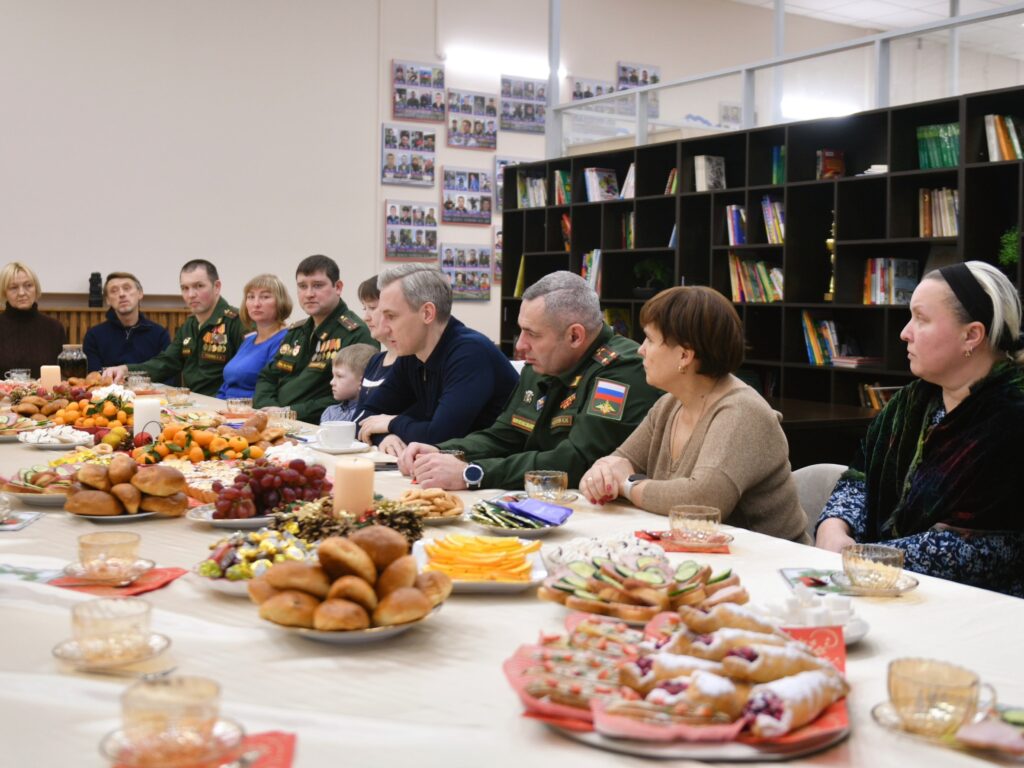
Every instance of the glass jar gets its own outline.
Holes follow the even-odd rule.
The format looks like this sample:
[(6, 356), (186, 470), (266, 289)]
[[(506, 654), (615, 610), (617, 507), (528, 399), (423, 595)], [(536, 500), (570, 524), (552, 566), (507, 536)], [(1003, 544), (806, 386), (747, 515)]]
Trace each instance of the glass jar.
[(81, 378), (85, 378), (88, 373), (88, 363), (87, 358), (80, 344), (65, 344), (62, 351), (57, 359), (60, 368), (62, 380), (66, 381), (72, 377)]

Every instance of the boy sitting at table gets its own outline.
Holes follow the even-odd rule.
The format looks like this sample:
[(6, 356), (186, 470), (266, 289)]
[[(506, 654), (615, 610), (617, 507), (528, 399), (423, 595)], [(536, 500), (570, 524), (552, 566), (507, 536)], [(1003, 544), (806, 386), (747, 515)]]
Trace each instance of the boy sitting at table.
[(321, 417), (321, 423), (332, 421), (352, 421), (358, 412), (358, 398), (364, 372), (368, 362), (379, 350), (371, 345), (358, 342), (338, 350), (332, 362), (332, 371), (331, 388), (333, 397), (339, 402), (326, 408)]

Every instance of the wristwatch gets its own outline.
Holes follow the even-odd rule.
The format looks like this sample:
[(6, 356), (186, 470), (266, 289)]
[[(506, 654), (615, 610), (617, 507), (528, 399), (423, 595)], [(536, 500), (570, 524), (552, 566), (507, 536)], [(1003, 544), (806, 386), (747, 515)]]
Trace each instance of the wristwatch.
[(627, 477), (623, 490), (623, 494), (628, 501), (632, 502), (631, 496), (632, 490), (636, 485), (645, 480), (649, 479), (647, 475), (639, 473), (635, 473)]
[(463, 477), (468, 490), (475, 490), (480, 489), (484, 475), (483, 468), (474, 463), (469, 463), (463, 471)]

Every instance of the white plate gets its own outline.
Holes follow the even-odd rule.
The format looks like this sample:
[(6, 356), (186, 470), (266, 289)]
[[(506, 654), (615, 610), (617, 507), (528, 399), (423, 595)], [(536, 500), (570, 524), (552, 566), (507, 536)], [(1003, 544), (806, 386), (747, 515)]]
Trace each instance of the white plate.
[(65, 502), (68, 497), (67, 494), (38, 494), (11, 492), (7, 491), (8, 494), (29, 505), (43, 507), (63, 507)]
[(479, 522), (471, 518), (466, 515), (466, 519), (480, 530), (485, 531), (488, 535), (499, 536), (514, 536), (526, 539), (536, 539), (548, 535), (550, 532), (561, 529), (565, 525), (555, 526), (546, 526), (539, 528), (504, 528), (490, 525)]
[[(245, 734), (244, 728), (238, 722), (228, 719), (219, 719), (213, 726), (211, 743), (204, 751), (188, 761), (188, 765), (238, 765), (236, 759), (241, 749)], [(152, 755), (137, 755), (137, 749), (124, 730), (119, 729), (107, 734), (102, 740), (99, 749), (100, 753), (114, 765), (130, 768), (145, 766), (170, 766), (170, 762), (154, 761)], [(184, 763), (174, 763), (179, 766)], [(243, 764), (250, 765), (250, 761)]]
[(261, 516), (250, 518), (228, 519), (216, 519), (212, 517), (214, 510), (214, 504), (206, 504), (189, 510), (186, 514), (186, 518), (194, 522), (206, 523), (215, 528), (242, 530), (259, 529), (269, 524), (273, 520), (272, 516)]
[(100, 585), (117, 587), (130, 585), (155, 567), (155, 561), (144, 559), (137, 559), (123, 575), (116, 577), (101, 578), (90, 575), (90, 571), (80, 562), (70, 563), (64, 570), (64, 576), (76, 579), (83, 585)]
[(212, 591), (236, 597), (248, 597), (248, 588), (249, 580), (237, 580), (233, 581), (226, 578), (211, 578), (199, 575), (194, 568), (192, 573), (199, 582), (206, 588)]
[(314, 450), (332, 455), (338, 455), (364, 452), (370, 449), (369, 445), (361, 441), (355, 440), (348, 446), (339, 448), (329, 447), (321, 445), (318, 440), (309, 440), (304, 444)]
[(331, 644), (344, 645), (367, 644), (385, 640), (408, 631), (428, 620), (440, 610), (440, 604), (423, 618), (417, 621), (392, 626), (376, 627), (361, 630), (339, 631), (325, 631), (303, 628), (293, 628), (266, 622), (277, 629), (311, 640)]
[(85, 519), (97, 523), (124, 523), (136, 521), (157, 516), (157, 512), (139, 512), (135, 514), (126, 514), (105, 516), (99, 515), (90, 515), (74, 514), (69, 512), (68, 515), (73, 518)]
[(60, 450), (65, 451), (72, 450), (80, 446), (91, 446), (95, 443), (91, 435), (88, 440), (83, 440), (74, 442), (52, 443), (33, 443), (25, 441), (21, 441), (24, 445), (41, 450), (47, 450), (56, 451)]
[(843, 594), (854, 596), (887, 597), (894, 597), (899, 596), (916, 588), (919, 584), (917, 579), (905, 572), (902, 573), (894, 586), (888, 589), (871, 589), (854, 586), (844, 572), (837, 571), (830, 574), (830, 579), (833, 584), (841, 588)]
[[(514, 582), (452, 580), (453, 592), (464, 593), (518, 593), (534, 587), (546, 577), (547, 573), (539, 550), (528, 554), (528, 559), (532, 565), (528, 581)], [(416, 557), (420, 572), (423, 572), (430, 559), (424, 549), (425, 540), (419, 540), (414, 544), (412, 553)]]
[(81, 650), (77, 641), (73, 639), (65, 640), (53, 648), (52, 652), (55, 657), (71, 664), (79, 671), (101, 670), (134, 664), (153, 658), (170, 648), (171, 640), (163, 634), (152, 633), (147, 640), (147, 648), (140, 656), (130, 659), (123, 659), (104, 661), (86, 661), (81, 654)]

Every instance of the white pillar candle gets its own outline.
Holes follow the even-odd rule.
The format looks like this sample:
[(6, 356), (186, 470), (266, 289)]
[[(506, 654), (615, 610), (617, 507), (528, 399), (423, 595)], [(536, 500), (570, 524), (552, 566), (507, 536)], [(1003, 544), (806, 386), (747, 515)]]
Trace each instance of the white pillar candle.
[(134, 429), (136, 435), (145, 430), (156, 440), (162, 430), (162, 426), (160, 417), (161, 411), (160, 399), (156, 397), (136, 397), (134, 401)]
[(336, 516), (346, 512), (352, 515), (359, 516), (372, 507), (373, 501), (375, 470), (374, 463), (368, 460), (354, 457), (343, 457), (336, 461), (334, 470), (333, 509)]
[(60, 383), (61, 379), (60, 365), (42, 365), (40, 368), (40, 375), (38, 381), (38, 385), (52, 391), (53, 387)]

